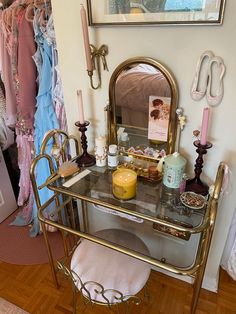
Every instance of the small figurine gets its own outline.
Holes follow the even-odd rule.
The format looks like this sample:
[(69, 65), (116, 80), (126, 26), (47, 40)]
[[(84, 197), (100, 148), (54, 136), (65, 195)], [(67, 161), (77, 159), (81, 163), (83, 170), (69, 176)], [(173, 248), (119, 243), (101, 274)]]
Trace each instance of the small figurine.
[(159, 156), (161, 157), (165, 157), (166, 155), (166, 153), (164, 149), (161, 149), (160, 153), (159, 151)]
[(186, 117), (187, 116), (183, 115), (183, 110), (182, 108), (178, 108), (176, 111), (176, 115), (177, 114), (180, 127), (181, 131), (183, 130), (186, 123)]
[(159, 173), (162, 173), (163, 169), (163, 165), (165, 160), (165, 156), (161, 157), (161, 158), (158, 163), (157, 168), (156, 168)]

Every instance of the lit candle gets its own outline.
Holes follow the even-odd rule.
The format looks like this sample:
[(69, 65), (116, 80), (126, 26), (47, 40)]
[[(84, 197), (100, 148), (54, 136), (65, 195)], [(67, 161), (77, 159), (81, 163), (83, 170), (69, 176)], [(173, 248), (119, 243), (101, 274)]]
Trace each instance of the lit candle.
[(201, 131), (200, 144), (202, 145), (206, 145), (207, 141), (207, 134), (209, 118), (209, 108), (204, 108), (203, 113), (202, 122)]
[(84, 124), (84, 116), (83, 103), (82, 96), (82, 92), (81, 90), (77, 90), (78, 103), (79, 113), (79, 120), (80, 124)]
[(112, 187), (114, 196), (118, 198), (118, 199), (127, 200), (133, 198), (136, 194), (137, 177), (137, 173), (135, 171), (128, 169), (118, 169), (113, 173), (112, 178)]
[(81, 10), (80, 10), (82, 26), (83, 34), (84, 45), (86, 60), (87, 66), (87, 70), (89, 71), (93, 71), (93, 67), (92, 62), (90, 50), (89, 38), (88, 29), (87, 18), (85, 9), (83, 5), (81, 3)]

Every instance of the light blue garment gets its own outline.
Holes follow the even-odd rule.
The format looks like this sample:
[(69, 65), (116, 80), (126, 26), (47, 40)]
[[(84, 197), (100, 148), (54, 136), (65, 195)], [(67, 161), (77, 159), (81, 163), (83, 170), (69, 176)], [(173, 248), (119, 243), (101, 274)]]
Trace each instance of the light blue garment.
[[(35, 127), (35, 133), (34, 137), (35, 145), (35, 152), (37, 156), (40, 152), (40, 148), (46, 132), (53, 129), (58, 129), (59, 125), (54, 109), (52, 94), (52, 50), (45, 38), (42, 43), (39, 33), (37, 35), (38, 42), (40, 51), (42, 58), (42, 65), (39, 71), (39, 89), (37, 99), (34, 127)], [(36, 180), (38, 186), (45, 182), (50, 174), (48, 163), (46, 159), (41, 159), (36, 170)], [(37, 215), (37, 207), (34, 202), (33, 211), (33, 226), (30, 232), (30, 236), (36, 236), (39, 231), (39, 223)], [(46, 187), (39, 191), (39, 193), (41, 204), (43, 204), (54, 194)], [(52, 142), (47, 145), (46, 153), (51, 154), (52, 146)]]

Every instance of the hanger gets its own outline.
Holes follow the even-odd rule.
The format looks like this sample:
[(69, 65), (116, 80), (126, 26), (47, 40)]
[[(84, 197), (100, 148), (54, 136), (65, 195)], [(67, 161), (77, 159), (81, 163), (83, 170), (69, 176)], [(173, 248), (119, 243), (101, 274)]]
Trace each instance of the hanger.
[(35, 7), (39, 9), (45, 8), (47, 5), (51, 6), (51, 1), (49, 0), (34, 0), (33, 2)]
[(46, 27), (49, 17), (51, 14), (51, 2), (46, 0), (43, 0), (44, 5), (42, 6), (40, 15), (39, 19), (39, 23), (41, 27)]
[(25, 17), (28, 22), (33, 22), (34, 18), (35, 8), (34, 4), (34, 0), (30, 0), (29, 2), (28, 0), (28, 3), (25, 14)]
[(27, 6), (27, 3), (32, 2), (32, 0), (23, 0), (19, 1), (6, 1), (5, 4), (10, 4), (4, 11), (3, 9), (2, 17), (3, 23), (4, 21), (5, 28), (7, 32), (11, 32), (12, 28), (13, 19), (15, 19), (18, 15), (20, 11), (21, 10)]
[(14, 0), (3, 0), (1, 1), (2, 5), (2, 9), (6, 9), (10, 6), (11, 6)]
[(25, 16), (26, 20), (30, 22), (33, 22), (34, 18), (35, 9), (41, 9), (42, 4), (42, 0), (41, 1), (37, 0), (26, 0), (28, 5), (27, 6)]
[(15, 4), (16, 4), (13, 9), (13, 18), (17, 18), (19, 15), (19, 14), (21, 11), (26, 9), (28, 5), (33, 1), (31, 0), (22, 0), (19, 2), (16, 1)]
[(6, 9), (3, 11), (3, 15), (2, 16), (5, 27), (7, 32), (11, 32), (12, 25), (13, 11), (13, 5), (10, 6)]

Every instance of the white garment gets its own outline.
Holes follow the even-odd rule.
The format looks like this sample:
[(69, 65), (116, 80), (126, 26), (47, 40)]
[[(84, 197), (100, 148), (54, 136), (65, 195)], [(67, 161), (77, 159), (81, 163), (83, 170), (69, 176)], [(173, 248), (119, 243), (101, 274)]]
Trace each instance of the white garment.
[(6, 149), (14, 143), (14, 132), (9, 129), (6, 125), (4, 118), (0, 117), (0, 146), (2, 150), (4, 150)]
[(6, 103), (2, 88), (0, 86), (0, 148), (3, 150), (7, 149), (8, 147), (14, 143), (14, 132), (10, 130), (7, 126), (5, 121), (6, 115)]
[(222, 257), (221, 264), (222, 268), (226, 270), (229, 275), (235, 280), (236, 280), (236, 208), (235, 210), (232, 222), (230, 228), (228, 236), (224, 250)]

